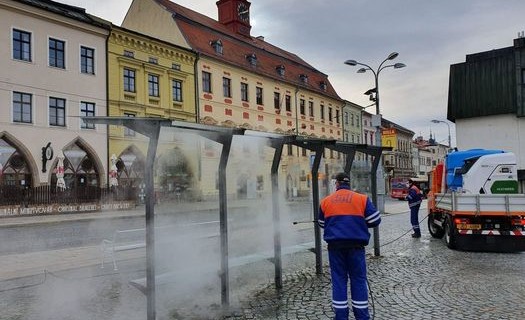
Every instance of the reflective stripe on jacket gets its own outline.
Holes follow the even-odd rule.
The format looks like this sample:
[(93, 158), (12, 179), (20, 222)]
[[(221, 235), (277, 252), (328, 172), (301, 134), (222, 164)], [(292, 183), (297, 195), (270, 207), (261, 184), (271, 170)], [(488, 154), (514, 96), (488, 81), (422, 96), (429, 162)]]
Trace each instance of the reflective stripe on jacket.
[(422, 195), (420, 190), (417, 186), (413, 185), (409, 188), (408, 194), (406, 198), (408, 201), (409, 207), (413, 207), (421, 204), (422, 200)]
[(324, 230), (324, 240), (329, 243), (336, 241), (349, 241), (359, 245), (368, 245), (370, 234), (367, 229), (379, 225), (381, 220), (380, 213), (375, 207), (367, 196), (351, 191), (349, 187), (344, 185), (339, 187), (337, 191), (321, 200), (318, 223)]

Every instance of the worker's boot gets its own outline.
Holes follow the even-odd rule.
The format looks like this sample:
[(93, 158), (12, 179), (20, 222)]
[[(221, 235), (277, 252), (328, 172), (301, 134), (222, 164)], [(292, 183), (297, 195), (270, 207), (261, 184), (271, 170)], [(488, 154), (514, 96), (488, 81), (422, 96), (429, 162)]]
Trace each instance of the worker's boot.
[(421, 236), (421, 234), (419, 233), (413, 233), (412, 236), (412, 238), (420, 238)]

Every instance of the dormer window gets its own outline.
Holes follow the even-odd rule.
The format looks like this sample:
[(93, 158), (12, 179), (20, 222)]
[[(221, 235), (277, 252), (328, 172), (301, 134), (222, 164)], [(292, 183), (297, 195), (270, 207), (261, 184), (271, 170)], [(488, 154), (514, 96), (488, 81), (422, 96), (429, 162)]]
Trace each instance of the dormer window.
[(327, 89), (327, 83), (325, 81), (321, 81), (320, 84), (320, 86), (321, 90), (326, 91)]
[(246, 58), (250, 64), (250, 65), (255, 66), (257, 65), (257, 58), (255, 54), (253, 53), (246, 55)]
[(219, 38), (218, 40), (212, 41), (210, 43), (212, 47), (213, 47), (216, 54), (218, 54), (222, 55), (223, 53), (223, 45), (221, 40)]
[(280, 65), (276, 67), (276, 70), (279, 75), (279, 76), (284, 77), (285, 75), (285, 67), (284, 65)]
[(298, 77), (300, 77), (300, 81), (305, 84), (309, 83), (308, 82), (308, 75), (304, 74), (302, 74)]

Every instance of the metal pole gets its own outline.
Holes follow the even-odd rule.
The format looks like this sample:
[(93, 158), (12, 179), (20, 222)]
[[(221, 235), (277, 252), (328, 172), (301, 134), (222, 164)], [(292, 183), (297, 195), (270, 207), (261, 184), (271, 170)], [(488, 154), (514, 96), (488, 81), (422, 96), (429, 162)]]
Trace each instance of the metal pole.
[[(373, 170), (373, 180), (377, 183), (372, 187), (376, 195), (374, 202), (378, 210), (383, 214), (384, 212), (384, 197), (383, 193), (378, 192), (379, 183), (384, 184), (383, 175), (383, 169), (381, 157), (383, 156), (381, 150), (376, 156), (374, 162), (376, 165), (375, 170)], [(382, 146), (381, 135), (381, 120), (382, 122), (380, 111), (380, 100), (378, 83), (379, 69), (378, 73), (374, 72), (376, 93), (376, 115), (379, 117), (378, 122), (376, 129), (376, 144), (379, 148)], [(373, 227), (374, 245), (374, 255), (379, 257), (380, 253), (379, 232), (379, 227)], [(384, 187), (381, 187), (381, 190), (384, 190)]]
[(156, 320), (156, 308), (155, 297), (156, 293), (155, 274), (155, 217), (154, 213), (155, 197), (154, 190), (153, 167), (157, 148), (160, 129), (160, 124), (155, 128), (157, 132), (153, 132), (150, 136), (146, 162), (145, 173), (146, 195), (146, 206), (145, 210), (146, 228), (146, 255), (147, 265), (146, 276), (147, 298), (147, 320)]
[(447, 124), (448, 128), (448, 139), (449, 149), (452, 149), (451, 144), (451, 135), (450, 126), (449, 124), (445, 122)]
[[(317, 221), (319, 213), (319, 207), (320, 203), (319, 196), (318, 175), (318, 171), (322, 156), (324, 148), (319, 146), (315, 151), (315, 156), (314, 161), (311, 172), (312, 176), (312, 188), (313, 210), (313, 221)], [(318, 223), (314, 223), (315, 244), (316, 264), (316, 274), (322, 274), (322, 253), (321, 232), (320, 227)]]
[(227, 197), (226, 174), (226, 167), (228, 160), (231, 145), (232, 137), (230, 134), (222, 143), (223, 145), (220, 161), (218, 174), (219, 178), (219, 195), (220, 217), (220, 236), (221, 258), (221, 299), (222, 307), (224, 308), (229, 306), (229, 255), (228, 244)]
[[(377, 206), (379, 199), (377, 188), (378, 180), (377, 170), (380, 163), (382, 150), (380, 148), (378, 152), (374, 157), (371, 170), (372, 188), (372, 200)], [(374, 255), (379, 257), (380, 253), (379, 229), (378, 226), (373, 228), (374, 244)]]
[(278, 170), (283, 148), (283, 144), (284, 143), (280, 142), (274, 146), (275, 150), (271, 171), (272, 194), (273, 214), (274, 243), (274, 261), (275, 273), (274, 277), (275, 281), (275, 285), (277, 289), (281, 289), (283, 287), (282, 280), (282, 260), (281, 239), (280, 216), (279, 199), (278, 176)]

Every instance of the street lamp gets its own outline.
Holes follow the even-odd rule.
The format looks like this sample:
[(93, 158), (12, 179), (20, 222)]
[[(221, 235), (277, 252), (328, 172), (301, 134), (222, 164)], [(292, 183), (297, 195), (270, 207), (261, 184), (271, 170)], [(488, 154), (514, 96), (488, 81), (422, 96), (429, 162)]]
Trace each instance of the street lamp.
[(430, 121), (433, 123), (445, 123), (447, 125), (448, 129), (448, 141), (449, 151), (452, 147), (451, 146), (451, 135), (450, 126), (448, 122), (442, 120), (438, 120), (434, 119)]
[[(359, 69), (358, 68), (357, 73), (365, 73), (368, 69), (373, 73), (375, 82), (375, 88), (367, 91), (366, 94), (370, 95), (371, 100), (375, 102), (377, 119), (376, 120), (376, 144), (379, 148), (382, 144), (381, 139), (381, 120), (380, 105), (378, 81), (379, 74), (384, 69), (390, 67), (397, 69), (407, 66), (403, 63), (387, 64), (385, 66), (385, 62), (395, 59), (399, 54), (396, 52), (391, 52), (380, 64), (376, 71), (369, 65), (353, 60), (347, 60), (343, 63), (352, 66), (358, 65), (363, 67)], [(379, 211), (384, 212), (384, 191), (380, 194), (377, 190), (377, 186), (382, 182), (383, 186), (380, 190), (384, 190), (384, 184), (382, 159), (380, 159), (377, 170), (376, 183), (376, 204)], [(375, 255), (379, 257), (379, 231), (377, 227), (374, 230), (374, 247)], [(372, 96), (375, 92), (375, 98)]]
[(357, 70), (357, 73), (365, 73), (368, 69), (374, 74), (375, 82), (375, 90), (376, 98), (375, 96), (376, 110), (376, 114), (380, 116), (379, 100), (379, 96), (378, 79), (380, 72), (384, 69), (388, 67), (392, 67), (395, 69), (406, 67), (405, 63), (398, 63), (386, 65), (383, 65), (386, 61), (395, 59), (399, 54), (396, 52), (392, 52), (386, 59), (382, 61), (377, 70), (377, 71), (368, 65), (363, 63), (358, 62), (355, 60), (346, 60), (344, 63), (348, 65), (353, 66), (359, 65), (364, 67)]

